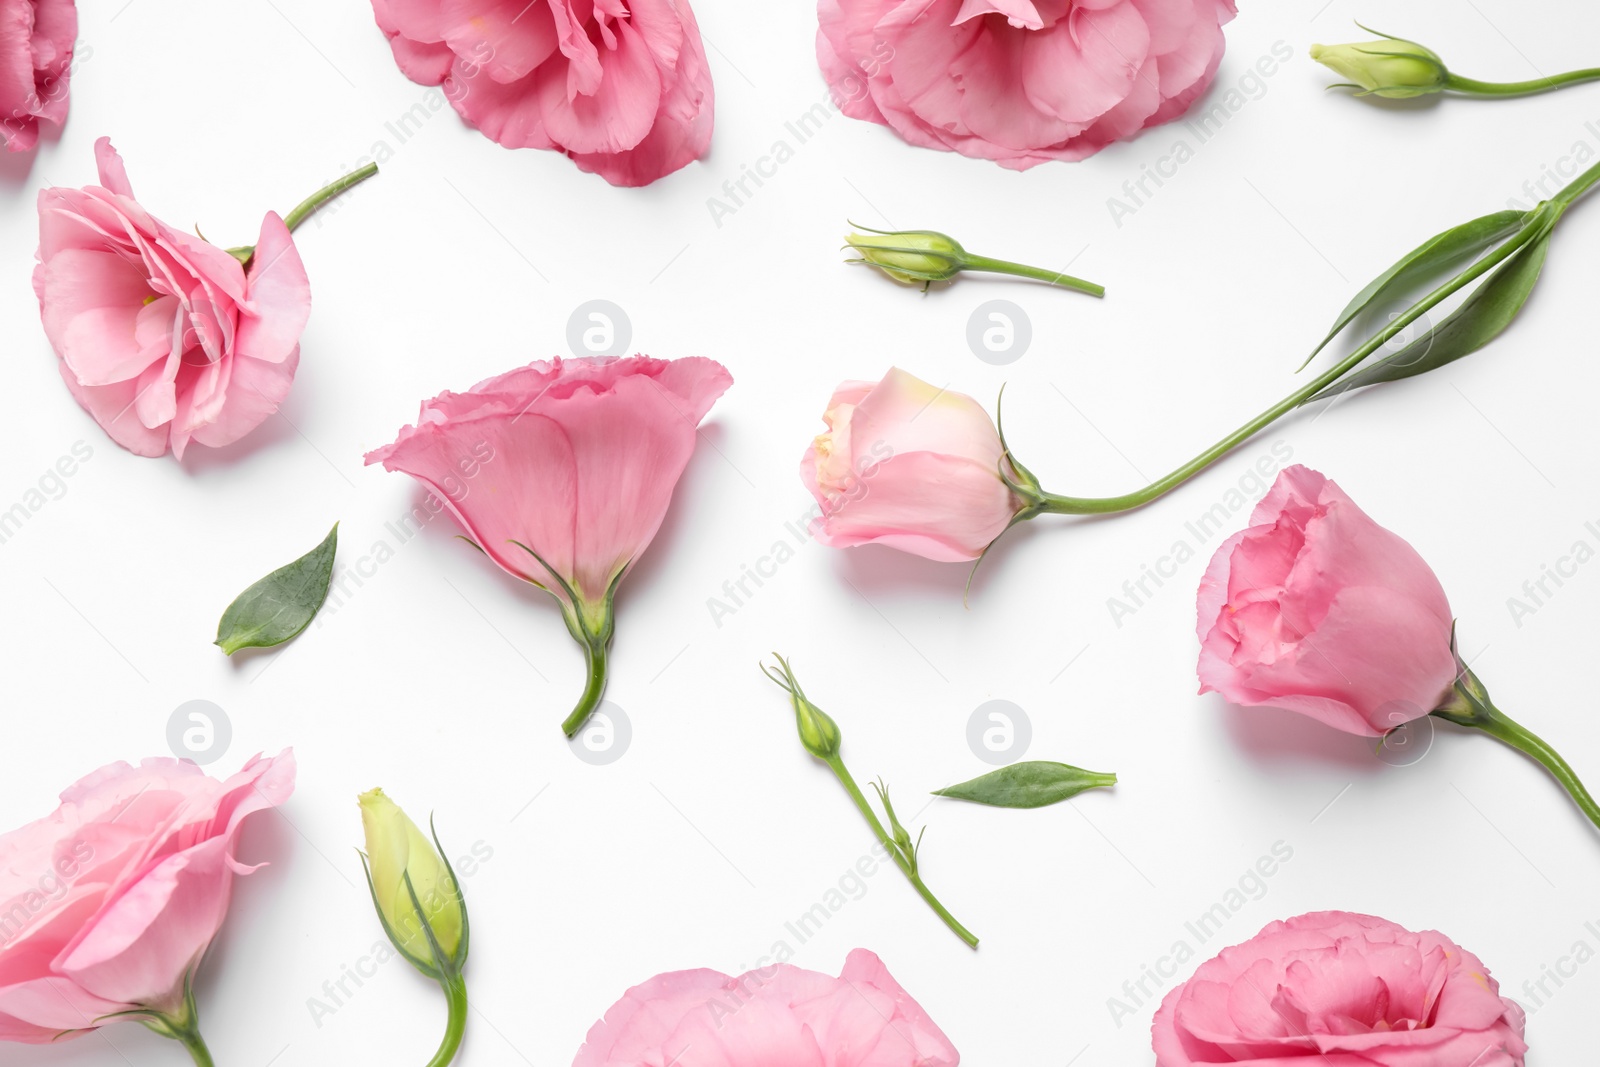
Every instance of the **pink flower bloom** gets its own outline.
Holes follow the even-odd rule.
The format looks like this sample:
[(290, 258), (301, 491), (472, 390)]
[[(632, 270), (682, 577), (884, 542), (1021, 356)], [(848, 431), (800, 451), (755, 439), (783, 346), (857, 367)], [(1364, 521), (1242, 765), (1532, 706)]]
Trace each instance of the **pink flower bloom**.
[(959, 1054), (927, 1014), (893, 978), (876, 955), (861, 948), (851, 952), (839, 978), (778, 963), (735, 978), (709, 969), (665, 973), (629, 990), (590, 1031), (572, 1067), (634, 1067), (639, 1064), (671, 1064), (692, 1067), (957, 1067)]
[(819, 0), (818, 58), (840, 108), (850, 116), (887, 125), (909, 143), (992, 160), (1019, 171), (1049, 160), (1080, 160), (1147, 127), (1178, 118), (1212, 82), (1225, 47), (1221, 26), (1236, 14), (1233, 0)]
[(462, 118), (504, 147), (554, 149), (570, 156), (582, 168), (620, 186), (644, 186), (703, 156), (709, 147), (713, 120), (713, 86), (698, 25), (686, 0), (372, 0), (378, 26), (389, 38), (397, 62), (406, 75), (422, 85), (443, 85), (445, 94)]
[(1251, 526), (1221, 544), (1200, 584), (1198, 598), (1201, 692), (1216, 691), (1235, 704), (1277, 706), (1302, 713), (1348, 733), (1377, 737), (1439, 708), (1451, 691), (1458, 669), (1452, 646), (1452, 616), (1444, 590), (1427, 564), (1407, 542), (1372, 521), (1335, 483), (1298, 464), (1283, 471), (1251, 517)]
[(223, 923), (229, 904), (233, 876), (258, 869), (241, 864), (234, 854), (239, 825), (252, 812), (284, 803), (294, 789), (295, 765), (291, 751), (271, 759), (256, 757), (226, 782), (214, 780), (189, 761), (150, 758), (136, 768), (120, 762), (101, 768), (61, 794), (61, 805), (52, 815), (0, 837), (0, 1040), (47, 1044), (66, 1032), (93, 1029), (111, 1014), (141, 1008), (172, 1015), (183, 1011), (187, 982)]
[(937, 561), (972, 561), (1003, 531), (1023, 505), (1000, 478), (1004, 450), (994, 424), (982, 406), (971, 397), (935, 387), (895, 367), (877, 384), (852, 380), (837, 387), (823, 416), (829, 431), (817, 436), (801, 461), (800, 475), (821, 509), (813, 533), (823, 543), (837, 548), (879, 543)]
[(480, 383), (464, 394), (446, 392), (424, 403), (416, 426), (406, 426), (394, 443), (367, 454), (365, 462), (412, 475), (446, 505), (475, 544), (504, 570), (549, 592), (559, 600), (570, 632), (585, 648), (590, 661), (589, 687), (566, 726), (569, 736), (576, 732), (604, 694), (606, 648), (612, 633), (612, 599), (620, 579), (646, 549), (665, 517), (674, 489), (694, 449), (699, 422), (733, 379), (716, 361), (698, 357), (667, 361), (638, 356), (630, 358), (587, 358), (534, 363)]
[(1522, 1067), (1526, 1050), (1523, 1009), (1498, 993), (1498, 985), (1479, 959), (1435, 931), (1415, 933), (1380, 918), (1343, 912), (1321, 912), (1270, 924), (1252, 939), (1202, 964), (1190, 980), (1169, 993), (1154, 1018), (1153, 1041), (1158, 1067), (1209, 1067), (1247, 1062), (1260, 1067), (1357, 1067)]
[(0, 137), (10, 151), (25, 151), (37, 143), (40, 118), (61, 126), (66, 121), (72, 60), (78, 29), (78, 19), (74, 0), (0, 0)]
[(80, 189), (47, 188), (39, 194), (40, 242), (33, 279), (45, 331), (59, 358), (62, 377), (76, 400), (118, 444), (141, 456), (161, 456), (170, 448), (180, 460), (190, 441), (219, 448), (241, 439), (276, 411), (292, 384), (299, 357), (298, 339), (311, 313), (309, 281), (288, 229), (277, 213), (267, 213), (248, 270), (229, 252), (160, 222), (135, 201), (120, 157), (105, 137), (95, 142), (101, 184)]

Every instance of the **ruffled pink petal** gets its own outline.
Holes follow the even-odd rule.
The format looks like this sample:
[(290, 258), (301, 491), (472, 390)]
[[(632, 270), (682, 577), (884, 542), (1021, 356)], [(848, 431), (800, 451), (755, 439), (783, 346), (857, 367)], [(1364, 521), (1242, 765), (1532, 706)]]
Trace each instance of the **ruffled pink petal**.
[(283, 362), (298, 349), (299, 340), (310, 317), (311, 291), (308, 276), (290, 232), (277, 214), (270, 211), (264, 219), (247, 276), (247, 300), (241, 305), (235, 344), (238, 355), (272, 363)]
[(661, 78), (649, 48), (631, 22), (620, 22), (616, 48), (600, 50), (598, 61), (602, 74), (592, 94), (574, 93), (570, 84), (571, 60), (555, 59), (541, 66), (535, 77), (544, 127), (553, 141), (564, 149), (573, 153), (620, 152), (635, 148), (649, 134), (662, 99)]

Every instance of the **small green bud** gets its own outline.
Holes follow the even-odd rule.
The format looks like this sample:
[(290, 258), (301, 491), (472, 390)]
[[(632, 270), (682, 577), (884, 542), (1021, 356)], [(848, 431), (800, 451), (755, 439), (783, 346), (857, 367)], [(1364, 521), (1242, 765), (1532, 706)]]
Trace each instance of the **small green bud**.
[(465, 903), (452, 871), (433, 843), (400, 808), (378, 788), (358, 797), (365, 832), (367, 869), (373, 897), (384, 927), (397, 950), (418, 969), (434, 977), (440, 968), (429, 941), (429, 930), (446, 962), (459, 969), (465, 958), (467, 919)]
[(1323, 64), (1349, 80), (1350, 87), (1362, 90), (1363, 94), (1392, 99), (1405, 99), (1442, 92), (1449, 84), (1449, 72), (1440, 57), (1421, 44), (1398, 38), (1388, 38), (1379, 41), (1331, 46), (1313, 45), (1309, 53), (1312, 59)]
[(847, 244), (861, 256), (857, 261), (876, 267), (896, 281), (910, 285), (950, 280), (966, 268), (966, 252), (959, 243), (947, 235), (933, 231), (899, 231), (895, 232), (853, 233), (846, 238)]
[(838, 756), (841, 746), (842, 736), (839, 727), (833, 719), (807, 699), (788, 662), (783, 657), (774, 655), (781, 668), (781, 672), (763, 665), (763, 672), (778, 685), (790, 694), (796, 717), (797, 730), (803, 745), (809, 753), (820, 759), (831, 760)]

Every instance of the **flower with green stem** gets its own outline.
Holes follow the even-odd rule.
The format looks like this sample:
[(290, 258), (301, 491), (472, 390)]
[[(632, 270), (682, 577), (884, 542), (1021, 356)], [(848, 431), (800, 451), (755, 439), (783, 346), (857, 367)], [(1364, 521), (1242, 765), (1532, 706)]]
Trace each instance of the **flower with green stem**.
[(968, 253), (952, 236), (930, 230), (882, 231), (850, 223), (866, 233), (852, 233), (846, 237), (846, 244), (860, 256), (847, 262), (873, 266), (892, 279), (906, 285), (921, 285), (924, 292), (935, 282), (949, 281), (964, 271), (996, 273), (1038, 280), (1098, 297), (1104, 297), (1105, 287), (1063, 273)]
[(423, 975), (439, 983), (445, 994), (449, 1012), (446, 1032), (428, 1067), (445, 1067), (455, 1059), (464, 1037), (469, 1002), (463, 971), (468, 954), (470, 929), (464, 895), (435, 832), (428, 837), (378, 788), (359, 796), (367, 849), (362, 858), (369, 888), (385, 933), (398, 953)]
[(1328, 46), (1318, 44), (1311, 47), (1309, 56), (1350, 80), (1330, 87), (1358, 89), (1357, 95), (1404, 99), (1447, 92), (1476, 97), (1501, 98), (1531, 95), (1600, 79), (1600, 68), (1590, 68), (1515, 82), (1488, 82), (1453, 74), (1438, 55), (1419, 43), (1386, 34), (1357, 23), (1359, 27), (1384, 39), (1379, 41)]
[(889, 798), (886, 786), (880, 781), (871, 784), (882, 804), (889, 825), (888, 829), (843, 762), (841, 754), (842, 735), (835, 721), (807, 698), (788, 661), (774, 652), (778, 667), (761, 664), (762, 672), (789, 695), (795, 713), (797, 730), (803, 745), (809, 753), (826, 764), (845, 789), (890, 857), (926, 903), (964, 943), (975, 949), (979, 939), (958, 922), (924, 883), (918, 866), (921, 832), (914, 841), (900, 822)]

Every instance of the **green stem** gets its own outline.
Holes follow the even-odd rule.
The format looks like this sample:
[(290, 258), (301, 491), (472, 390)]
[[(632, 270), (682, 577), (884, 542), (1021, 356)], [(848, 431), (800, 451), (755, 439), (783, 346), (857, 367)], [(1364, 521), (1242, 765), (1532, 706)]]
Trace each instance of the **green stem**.
[(1103, 297), (1106, 290), (1103, 286), (1059, 272), (1047, 270), (1007, 261), (969, 254), (962, 258), (963, 269), (1011, 275), (1039, 280), (1061, 287), (1075, 290), (1097, 297)]
[(587, 678), (585, 688), (576, 706), (563, 723), (563, 731), (568, 738), (575, 737), (601, 703), (606, 688), (608, 659), (607, 643), (604, 637), (586, 636), (582, 643), (585, 650), (587, 669)]
[(1506, 83), (1486, 82), (1453, 74), (1449, 75), (1445, 86), (1447, 90), (1475, 96), (1504, 98), (1531, 95), (1600, 79), (1600, 68), (1588, 68), (1553, 76)]
[(299, 204), (284, 219), (285, 224), (291, 233), (322, 205), (344, 192), (378, 173), (378, 166), (374, 163), (369, 164), (338, 179), (314, 193)]
[(199, 1030), (198, 1017), (192, 986), (193, 970), (185, 975), (182, 1006), (176, 1014), (144, 1008), (118, 1014), (106, 1018), (125, 1018), (137, 1020), (150, 1030), (162, 1036), (180, 1043), (189, 1052), (196, 1067), (214, 1067), (214, 1060)]
[(1507, 716), (1492, 703), (1480, 681), (1463, 666), (1449, 701), (1431, 714), (1459, 725), (1478, 729), (1535, 759), (1564, 787), (1580, 809), (1596, 826), (1600, 828), (1600, 808), (1570, 765), (1544, 740)]
[(911, 860), (905, 857), (893, 838), (885, 828), (867, 799), (837, 754), (824, 760), (849, 794), (875, 834), (921, 897), (957, 936), (971, 948), (976, 948), (980, 941), (950, 913), (924, 883)]
[(1103, 498), (1083, 498), (1033, 491), (1033, 507), (1023, 513), (1029, 517), (1041, 513), (1084, 515), (1116, 513), (1142, 507), (1181, 486), (1260, 431), (1337, 382), (1430, 309), (1501, 264), (1530, 242), (1547, 234), (1567, 208), (1600, 181), (1600, 163), (1595, 164), (1549, 200), (1546, 210), (1530, 212), (1529, 220), (1509, 240), (1419, 300), (1379, 332), (1318, 378), (1252, 419), (1185, 464), (1139, 490), (1118, 496)]
[(197, 1030), (186, 1033), (174, 1035), (191, 1055), (193, 1061), (196, 1067), (214, 1067), (214, 1061), (205, 1042)]
[(463, 1042), (468, 1014), (468, 996), (464, 977), (457, 972), (441, 980), (441, 986), (446, 993), (449, 1011), (447, 1029), (439, 1047), (426, 1067), (446, 1067), (453, 1062)]

